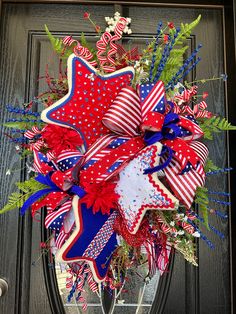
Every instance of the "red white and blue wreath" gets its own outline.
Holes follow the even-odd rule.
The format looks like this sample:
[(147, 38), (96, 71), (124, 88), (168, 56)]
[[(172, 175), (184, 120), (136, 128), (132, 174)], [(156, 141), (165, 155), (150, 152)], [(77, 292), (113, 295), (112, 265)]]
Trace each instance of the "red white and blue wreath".
[[(32, 217), (37, 218), (41, 209), (46, 207), (45, 227), (51, 230), (51, 238), (41, 246), (50, 249), (57, 262), (66, 263), (68, 271), (67, 286), (70, 290), (69, 301), (75, 293), (78, 300), (84, 302), (81, 295), (86, 281), (93, 292), (98, 291), (98, 284), (105, 290), (121, 287), (127, 275), (127, 269), (133, 268), (138, 269), (140, 265), (147, 264), (146, 278), (152, 278), (158, 269), (162, 274), (167, 268), (171, 247), (181, 253), (190, 263), (197, 265), (195, 253), (195, 238), (202, 238), (212, 248), (213, 243), (201, 232), (201, 223), (221, 237), (221, 233), (208, 223), (208, 212), (227, 217), (212, 207), (205, 184), (207, 176), (228, 171), (230, 169), (219, 169), (208, 157), (208, 149), (202, 138), (211, 140), (214, 132), (235, 129), (226, 119), (207, 111), (207, 91), (199, 96), (197, 84), (207, 81), (203, 80), (191, 82), (185, 81), (186, 76), (201, 61), (197, 54), (201, 47), (200, 44), (185, 61), (183, 56), (188, 47), (185, 40), (200, 20), (200, 16), (190, 24), (183, 24), (177, 28), (171, 21), (165, 26), (158, 24), (156, 37), (140, 52), (137, 47), (127, 50), (120, 42), (124, 33), (131, 34), (129, 26), (131, 19), (122, 17), (117, 12), (113, 18), (105, 18), (108, 26), (103, 34), (99, 26), (92, 22), (99, 37), (94, 48), (90, 46), (83, 33), (79, 41), (67, 36), (63, 40), (54, 38), (46, 27), (47, 34), (59, 58), (59, 77), (55, 79), (46, 71), (47, 90), (31, 102), (20, 107), (7, 106), (7, 111), (17, 115), (4, 124), (13, 131), (8, 136), (16, 145), (16, 151), (22, 156), (32, 155), (30, 168), (32, 176), (28, 181), (16, 183), (20, 191), (12, 194), (1, 213), (18, 207), (22, 216), (31, 207)], [(34, 104), (43, 104), (45, 108), (41, 113), (33, 112)], [(227, 192), (211, 191), (217, 195), (229, 196)], [(228, 201), (215, 200), (215, 202), (227, 205)], [(198, 206), (199, 215), (193, 205), (194, 201)], [(64, 72), (63, 65), (66, 59), (68, 64)], [(89, 12), (83, 16), (91, 21)], [(221, 75), (218, 79), (226, 80), (226, 75)]]

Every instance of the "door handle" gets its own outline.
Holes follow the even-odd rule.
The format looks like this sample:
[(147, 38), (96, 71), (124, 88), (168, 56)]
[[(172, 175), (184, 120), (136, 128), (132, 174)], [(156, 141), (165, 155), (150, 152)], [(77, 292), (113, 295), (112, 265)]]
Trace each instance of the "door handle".
[(8, 285), (7, 281), (1, 278), (0, 279), (0, 297), (4, 296), (6, 294), (8, 290)]

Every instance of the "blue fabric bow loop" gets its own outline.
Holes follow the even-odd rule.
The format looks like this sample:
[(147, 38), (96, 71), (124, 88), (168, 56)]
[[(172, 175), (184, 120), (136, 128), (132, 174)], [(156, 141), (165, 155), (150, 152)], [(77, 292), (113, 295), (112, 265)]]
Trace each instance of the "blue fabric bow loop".
[[(20, 215), (24, 215), (27, 209), (35, 202), (42, 197), (49, 193), (54, 192), (58, 192), (63, 191), (51, 180), (50, 173), (45, 176), (41, 174), (40, 174), (34, 179), (37, 181), (49, 187), (46, 188), (38, 191), (37, 191), (26, 200), (20, 210)], [(80, 187), (76, 185), (73, 185), (73, 186), (65, 192), (69, 194), (70, 195), (77, 195), (81, 198), (87, 193)]]
[(157, 172), (161, 170), (162, 170), (168, 166), (171, 161), (171, 160), (173, 156), (173, 150), (167, 146), (165, 145), (163, 145), (162, 152), (158, 155), (161, 156), (162, 156), (167, 153), (168, 155), (168, 157), (166, 161), (162, 164), (152, 168), (148, 168), (144, 170), (144, 174), (151, 174), (155, 172)]
[(180, 136), (181, 134), (181, 130), (179, 126), (177, 124), (179, 121), (179, 117), (177, 114), (173, 113), (168, 113), (165, 117), (163, 126), (161, 131), (157, 132), (153, 132), (149, 131), (145, 133), (144, 137), (144, 141), (145, 141), (147, 145), (151, 145), (162, 140), (162, 139), (166, 139), (171, 140), (176, 138)]
[[(181, 128), (176, 124), (179, 122), (179, 118), (178, 114), (172, 113), (168, 113), (165, 117), (163, 126), (161, 131), (157, 132), (149, 132), (151, 131), (146, 132), (144, 136), (144, 140), (148, 146), (160, 141), (164, 139), (172, 140), (176, 138), (181, 136)], [(162, 164), (152, 168), (145, 169), (144, 174), (151, 174), (158, 171), (162, 170), (169, 165), (170, 162), (173, 156), (173, 150), (169, 147), (164, 145), (162, 151), (160, 155), (164, 155), (166, 152), (168, 155), (168, 157), (166, 161)]]

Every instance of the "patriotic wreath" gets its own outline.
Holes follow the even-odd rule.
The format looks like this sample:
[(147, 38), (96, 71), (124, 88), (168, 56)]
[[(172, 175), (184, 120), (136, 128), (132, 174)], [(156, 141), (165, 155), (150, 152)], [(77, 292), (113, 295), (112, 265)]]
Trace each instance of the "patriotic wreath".
[[(223, 238), (222, 233), (208, 223), (208, 212), (225, 217), (227, 215), (211, 208), (209, 193), (228, 197), (229, 193), (209, 190), (204, 186), (208, 175), (228, 172), (229, 168), (219, 169), (208, 157), (208, 148), (200, 139), (211, 139), (214, 132), (236, 129), (227, 120), (208, 111), (206, 100), (208, 93), (198, 94), (198, 84), (206, 83), (206, 79), (190, 82), (184, 80), (201, 59), (197, 55), (202, 45), (196, 48), (188, 58), (184, 60), (184, 55), (188, 48), (186, 40), (200, 20), (200, 16), (190, 24), (183, 24), (177, 28), (171, 21), (166, 25), (158, 24), (156, 35), (140, 53), (137, 47), (128, 50), (119, 43), (123, 34), (130, 34), (131, 19), (122, 17), (116, 12), (113, 18), (106, 17), (107, 27), (104, 33), (91, 19), (89, 13), (85, 13), (84, 18), (92, 21), (98, 36), (95, 49), (90, 46), (83, 33), (79, 41), (68, 36), (63, 39), (55, 39), (46, 26), (47, 35), (59, 57), (59, 75), (57, 79), (50, 77), (47, 69), (45, 78), (49, 89), (21, 107), (7, 106), (8, 111), (18, 116), (7, 121), (5, 126), (11, 128), (12, 133), (7, 134), (20, 155), (28, 158), (27, 164), (31, 174), (29, 181), (16, 183), (20, 191), (12, 194), (1, 213), (19, 207), (22, 216), (30, 206), (32, 215), (36, 220), (42, 208), (46, 208), (45, 227), (52, 231), (48, 241), (41, 244), (42, 248), (49, 248), (56, 260), (67, 264), (68, 273), (67, 286), (70, 290), (68, 300), (76, 293), (78, 301), (85, 302), (81, 294), (86, 281), (93, 292), (98, 290), (99, 285), (104, 289), (115, 289), (122, 286), (127, 276), (127, 269), (136, 268), (146, 263), (147, 267), (146, 277), (151, 279), (158, 269), (162, 274), (166, 269), (172, 248), (181, 253), (190, 263), (197, 265), (195, 250), (196, 238), (201, 238), (212, 248), (212, 243), (201, 230), (201, 223)], [(40, 114), (33, 109), (42, 103), (45, 108)], [(215, 202), (227, 205), (228, 201), (215, 200)], [(223, 74), (217, 79), (225, 81), (227, 76)], [(67, 68), (63, 71), (63, 65), (67, 59)]]

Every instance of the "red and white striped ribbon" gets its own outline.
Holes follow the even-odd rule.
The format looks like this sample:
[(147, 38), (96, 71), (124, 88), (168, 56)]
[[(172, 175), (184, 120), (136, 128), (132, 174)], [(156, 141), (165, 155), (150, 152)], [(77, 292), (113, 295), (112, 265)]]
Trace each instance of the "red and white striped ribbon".
[[(196, 170), (192, 170), (182, 175), (180, 174), (181, 168), (180, 164), (174, 157), (169, 165), (164, 169), (165, 174), (168, 182), (176, 197), (184, 203), (187, 208), (190, 208), (192, 203), (195, 196), (196, 188), (199, 186), (203, 186), (205, 182), (205, 175), (203, 167), (200, 163), (197, 167)], [(164, 162), (164, 160), (161, 161)]]
[(35, 151), (33, 150), (38, 151), (41, 149), (41, 148), (45, 146), (45, 144), (43, 140), (40, 139), (34, 143), (31, 143), (30, 146), (30, 150)]
[(56, 246), (59, 250), (61, 248), (64, 243), (69, 237), (69, 233), (65, 233), (65, 231), (63, 227), (62, 227), (55, 241)]
[(204, 164), (205, 166), (205, 163), (207, 159), (209, 152), (209, 151), (206, 145), (198, 141), (193, 141), (190, 144), (189, 143), (190, 147), (194, 149), (194, 150), (197, 154), (200, 159), (200, 160), (203, 166)]
[(71, 268), (70, 268), (66, 270), (68, 271), (67, 272), (68, 274), (66, 278), (66, 287), (67, 289), (71, 289), (73, 285), (73, 272)]
[(98, 63), (94, 60), (91, 59), (93, 59), (93, 55), (89, 50), (88, 48), (82, 46), (78, 41), (73, 39), (72, 36), (66, 36), (63, 40), (63, 44), (66, 46), (70, 46), (75, 43), (76, 45), (73, 50), (76, 56), (82, 57), (87, 61), (93, 66), (96, 66), (97, 64)]
[(178, 101), (178, 105), (185, 104), (183, 103), (187, 103), (191, 100), (192, 96), (196, 95), (197, 93), (197, 86), (193, 86), (189, 89), (184, 89), (184, 91), (180, 94), (175, 95), (175, 99)]
[(193, 226), (192, 225), (188, 223), (183, 221), (181, 224), (182, 227), (187, 233), (192, 234), (196, 231), (195, 230)]
[(50, 151), (46, 153), (46, 156), (49, 161), (54, 160), (56, 157), (54, 152)]
[(87, 303), (84, 297), (82, 296), (81, 295), (78, 299), (78, 302), (82, 303), (82, 310), (85, 311), (87, 310)]
[[(111, 35), (111, 33), (107, 32), (105, 32), (97, 42), (96, 44), (97, 48), (97, 56), (101, 66), (105, 73), (106, 72), (111, 72), (115, 71), (116, 67), (115, 68), (116, 61), (114, 57), (116, 55), (118, 48), (116, 44), (115, 45), (115, 41), (120, 39), (122, 36), (123, 31), (126, 26), (127, 22), (126, 18), (121, 17), (117, 23), (114, 31), (115, 35)], [(110, 49), (108, 49), (108, 45), (110, 45)]]
[(27, 130), (24, 134), (25, 137), (29, 139), (33, 139), (36, 135), (41, 134), (41, 130), (39, 130), (37, 126), (33, 126), (31, 130)]
[(103, 117), (102, 121), (107, 128), (114, 132), (118, 134), (125, 135), (134, 136), (138, 135), (138, 128), (142, 121), (141, 114), (141, 110), (140, 105), (139, 98), (134, 89), (130, 87), (122, 88), (118, 95), (113, 102), (108, 110)]
[(85, 274), (88, 274), (87, 281), (90, 288), (92, 292), (94, 292), (98, 291), (98, 286), (96, 282), (94, 281), (92, 273), (89, 267), (87, 267), (84, 271)]

